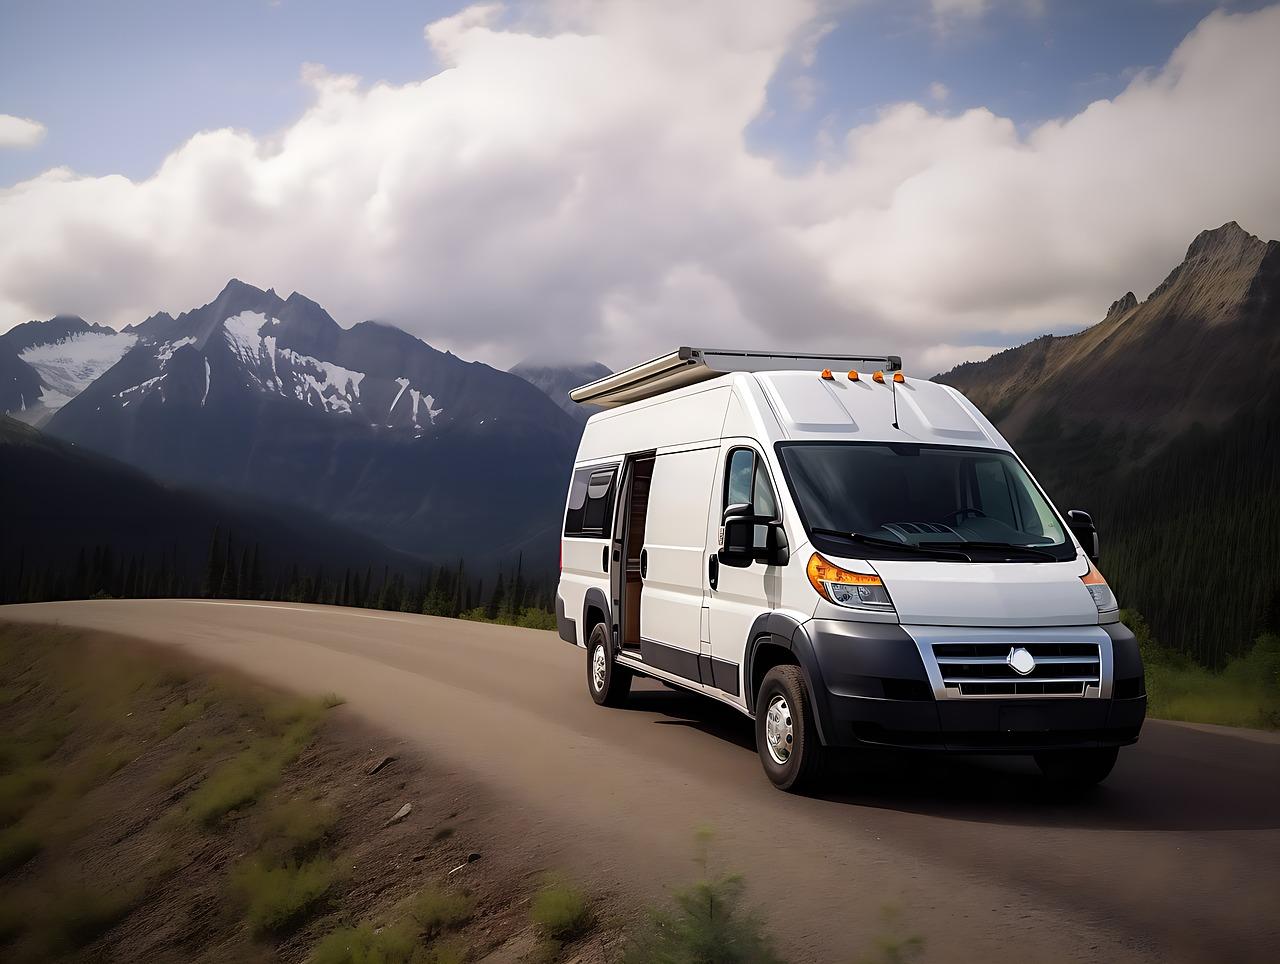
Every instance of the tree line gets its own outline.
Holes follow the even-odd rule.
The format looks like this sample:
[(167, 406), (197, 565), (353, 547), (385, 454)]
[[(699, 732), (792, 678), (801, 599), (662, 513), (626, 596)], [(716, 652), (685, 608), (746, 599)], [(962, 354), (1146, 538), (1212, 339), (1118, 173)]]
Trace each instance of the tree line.
[(426, 565), (413, 572), (384, 567), (342, 568), (296, 562), (273, 565), (257, 541), (239, 540), (220, 526), (214, 528), (203, 567), (184, 557), (176, 546), (158, 552), (123, 554), (109, 545), (83, 546), (70, 564), (66, 558), (34, 560), (24, 551), (0, 564), (0, 602), (13, 603), (98, 598), (191, 598), (240, 599), (335, 605), (490, 621), (553, 630), (554, 581), (546, 576), (526, 573), (521, 555), (510, 574), (500, 569), (491, 584), (468, 570), (463, 559), (451, 565)]

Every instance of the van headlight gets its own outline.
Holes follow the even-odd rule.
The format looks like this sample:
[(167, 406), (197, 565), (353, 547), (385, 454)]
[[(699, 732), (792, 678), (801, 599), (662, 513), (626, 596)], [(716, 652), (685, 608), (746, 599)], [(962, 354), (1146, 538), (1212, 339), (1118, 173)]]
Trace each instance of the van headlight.
[(849, 572), (834, 565), (815, 552), (807, 565), (807, 575), (815, 590), (826, 600), (842, 607), (879, 612), (892, 612), (894, 608), (886, 588), (878, 575)]
[(1088, 572), (1080, 578), (1088, 590), (1095, 603), (1097, 610), (1101, 613), (1114, 611), (1118, 609), (1118, 604), (1116, 599), (1105, 579), (1091, 561)]

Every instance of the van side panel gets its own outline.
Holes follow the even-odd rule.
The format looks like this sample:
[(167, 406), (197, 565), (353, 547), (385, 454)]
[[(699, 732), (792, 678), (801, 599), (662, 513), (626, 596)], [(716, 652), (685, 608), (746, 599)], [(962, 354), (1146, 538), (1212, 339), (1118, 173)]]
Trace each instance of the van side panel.
[(670, 396), (662, 396), (592, 416), (584, 431), (577, 458), (577, 463), (618, 457), (628, 454), (701, 443), (718, 443), (731, 388), (727, 383), (709, 387), (698, 386)]
[(719, 446), (657, 455), (650, 491), (644, 544), (646, 563), (641, 599), (640, 630), (643, 660), (694, 681), (699, 681), (697, 659), (701, 646), (702, 606), (706, 583), (706, 532)]

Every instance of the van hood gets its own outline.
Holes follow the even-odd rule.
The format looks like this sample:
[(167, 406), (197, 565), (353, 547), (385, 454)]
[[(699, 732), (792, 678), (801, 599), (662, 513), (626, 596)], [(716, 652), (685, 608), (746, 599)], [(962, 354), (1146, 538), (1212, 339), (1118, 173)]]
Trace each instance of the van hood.
[(860, 569), (868, 565), (881, 576), (902, 624), (963, 626), (1049, 626), (1098, 625), (1098, 609), (1080, 577), (1089, 571), (1087, 561), (1079, 559), (1065, 562), (1021, 563), (957, 563), (929, 561), (848, 561)]

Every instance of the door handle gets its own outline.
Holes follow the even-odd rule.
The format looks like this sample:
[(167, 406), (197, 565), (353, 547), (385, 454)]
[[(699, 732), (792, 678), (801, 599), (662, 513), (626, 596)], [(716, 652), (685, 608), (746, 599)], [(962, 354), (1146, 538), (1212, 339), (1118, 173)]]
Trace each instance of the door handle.
[(710, 588), (714, 591), (718, 589), (718, 585), (719, 563), (717, 555), (713, 554), (709, 557), (708, 566), (708, 576)]
[(606, 545), (602, 550), (602, 571), (606, 573), (609, 571), (609, 566), (610, 548)]
[(647, 578), (647, 548), (641, 550), (640, 559), (640, 574), (642, 579)]

